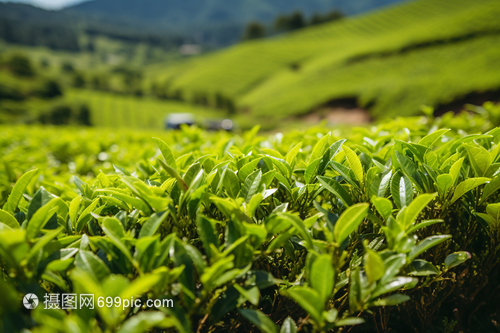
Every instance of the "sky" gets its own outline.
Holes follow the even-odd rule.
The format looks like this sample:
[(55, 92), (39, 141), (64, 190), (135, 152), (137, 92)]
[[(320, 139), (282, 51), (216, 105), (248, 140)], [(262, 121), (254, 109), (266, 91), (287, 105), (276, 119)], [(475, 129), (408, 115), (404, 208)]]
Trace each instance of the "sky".
[(85, 0), (0, 0), (2, 2), (14, 2), (29, 3), (33, 5), (47, 9), (59, 9), (72, 4), (80, 2), (82, 2)]

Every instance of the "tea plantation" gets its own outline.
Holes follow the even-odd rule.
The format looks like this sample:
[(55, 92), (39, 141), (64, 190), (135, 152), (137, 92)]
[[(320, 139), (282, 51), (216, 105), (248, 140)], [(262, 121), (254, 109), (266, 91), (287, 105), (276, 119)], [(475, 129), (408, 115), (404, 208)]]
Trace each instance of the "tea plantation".
[[(320, 127), (285, 134), (259, 135), (257, 127), (240, 135), (223, 132), (209, 133), (193, 127), (165, 133), (117, 131), (99, 129), (13, 126), (0, 128), (0, 331), (5, 332), (318, 332), (322, 331), (343, 332), (494, 332), (498, 330), (500, 203), (500, 148), (499, 107), (488, 103), (475, 114), (465, 113), (457, 117), (447, 114), (441, 118), (425, 117), (403, 118), (368, 128), (343, 130)], [(63, 308), (63, 299), (55, 296), (67, 294), (77, 297), (92, 295), (95, 303)], [(160, 300), (152, 306), (126, 306), (138, 300), (144, 305), (150, 300)]]
[(150, 66), (148, 78), (155, 82), (168, 82), (170, 89), (183, 91), (186, 98), (202, 93), (212, 98), (218, 93), (233, 99), (240, 108), (256, 116), (273, 115), (280, 117), (306, 114), (331, 101), (347, 98), (354, 98), (360, 106), (369, 110), (374, 117), (380, 119), (397, 115), (415, 115), (421, 104), (436, 106), (445, 105), (472, 92), (498, 91), (500, 85), (498, 61), (500, 57), (499, 27), (500, 3), (496, 0), (470, 1), (419, 0), (405, 2), (366, 14), (316, 26), (272, 38), (242, 43), (217, 52), (182, 62), (175, 66), (158, 64)]

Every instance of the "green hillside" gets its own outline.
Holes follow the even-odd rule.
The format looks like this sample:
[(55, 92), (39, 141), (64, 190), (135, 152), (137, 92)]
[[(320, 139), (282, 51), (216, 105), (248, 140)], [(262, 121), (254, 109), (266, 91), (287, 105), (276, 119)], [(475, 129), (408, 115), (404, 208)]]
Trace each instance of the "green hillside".
[[(331, 111), (337, 107), (352, 108), (354, 104), (369, 111), (374, 119), (418, 113), (422, 105), (436, 106), (439, 111), (447, 111), (453, 102), (481, 104), (486, 99), (500, 102), (500, 20), (500, 0), (487, 0), (477, 3), (460, 0), (456, 2), (421, 0), (403, 4), (369, 14), (309, 28), (275, 38), (242, 43), (227, 49), (185, 60), (176, 52), (170, 52), (144, 44), (115, 40), (101, 36), (92, 39), (93, 50), (76, 52), (57, 51), (42, 47), (15, 46), (8, 43), (0, 43), (0, 123), (43, 122), (47, 115), (55, 118), (62, 112), (73, 114), (62, 123), (78, 123), (109, 127), (161, 129), (166, 113), (189, 112), (199, 116), (201, 120), (231, 118), (243, 129), (258, 124), (268, 130), (311, 125), (323, 117), (334, 123), (353, 111), (344, 109), (337, 113)], [(30, 58), (34, 72), (32, 76), (16, 75), (10, 67), (11, 58), (17, 54)], [(61, 87), (61, 94), (47, 93), (55, 81)], [(90, 113), (88, 117), (78, 118), (82, 112)], [(369, 117), (358, 109), (365, 121)]]
[(128, 25), (138, 23), (142, 28), (155, 29), (179, 33), (196, 33), (212, 34), (218, 30), (218, 34), (225, 34), (235, 41), (239, 40), (243, 28), (248, 22), (256, 20), (270, 24), (277, 15), (289, 13), (299, 9), (307, 16), (317, 13), (322, 13), (334, 10), (339, 10), (348, 15), (364, 12), (393, 3), (399, 2), (403, 0), (373, 0), (353, 1), (331, 0), (192, 0), (99, 0), (83, 2), (62, 10), (63, 13), (73, 14), (93, 18), (104, 18), (109, 21)]
[(191, 113), (198, 117), (200, 122), (207, 118), (220, 119), (218, 118), (224, 115), (219, 112), (181, 102), (169, 101), (162, 101), (157, 99), (131, 96), (124, 96), (103, 92), (88, 90), (79, 90), (73, 89), (66, 93), (66, 101), (75, 104), (87, 104), (92, 112), (92, 122), (95, 126), (106, 127), (138, 129), (155, 129), (160, 130), (164, 128), (163, 120), (168, 113)]
[(283, 37), (241, 44), (219, 52), (187, 61), (176, 66), (155, 66), (150, 68), (149, 79), (158, 82), (169, 82), (171, 88), (183, 90), (188, 97), (200, 92), (213, 96), (217, 93), (233, 98), (241, 109), (248, 110), (255, 115), (298, 115), (307, 113), (332, 100), (343, 98), (356, 98), (360, 106), (369, 108), (374, 116), (408, 115), (418, 111), (421, 103), (436, 106), (446, 104), (471, 92), (483, 92), (500, 88), (500, 68), (497, 64), (500, 59), (500, 6), (499, 0), (470, 1), (421, 0), (400, 5), (354, 18), (310, 28)]
[(146, 43), (168, 49), (177, 48), (186, 43), (198, 43), (210, 49), (231, 45), (240, 41), (249, 22), (257, 21), (267, 25), (270, 34), (272, 23), (278, 16), (300, 11), (308, 23), (315, 16), (333, 11), (339, 11), (346, 15), (352, 15), (406, 0), (357, 0), (353, 1), (331, 0), (216, 0), (109, 0), (87, 1), (59, 10), (45, 10), (32, 5), (0, 1), (0, 38), (11, 43), (34, 46), (46, 46), (52, 49), (75, 51), (87, 49), (78, 40), (80, 34), (103, 35), (120, 40)]

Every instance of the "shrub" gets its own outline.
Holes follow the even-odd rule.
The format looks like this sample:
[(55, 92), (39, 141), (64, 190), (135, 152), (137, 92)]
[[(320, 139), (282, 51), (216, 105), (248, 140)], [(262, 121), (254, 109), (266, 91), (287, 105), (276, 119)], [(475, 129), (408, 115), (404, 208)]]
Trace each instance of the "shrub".
[(55, 106), (47, 112), (43, 113), (39, 116), (39, 120), (42, 124), (61, 125), (65, 125), (74, 124), (86, 126), (91, 126), (91, 111), (87, 105), (72, 106), (62, 104), (64, 105), (57, 105)]
[[(500, 128), (470, 135), (464, 127), (459, 133), (442, 127), (446, 119), (412, 118), (374, 127), (355, 129), (343, 138), (322, 128), (266, 138), (256, 136), (257, 128), (238, 137), (223, 133), (209, 134), (190, 126), (165, 136), (166, 140), (154, 139), (158, 149), (153, 148), (144, 135), (130, 134), (115, 142), (101, 132), (76, 133), (59, 130), (31, 134), (32, 138), (43, 137), (38, 148), (32, 147), (19, 128), (14, 136), (0, 136), (0, 145), (11, 147), (3, 153), (7, 161), (13, 160), (12, 139), (33, 152), (32, 161), (53, 151), (68, 151), (75, 155), (71, 173), (85, 173), (72, 178), (72, 188), (67, 183), (70, 173), (52, 160), (37, 162), (42, 171), (29, 170), (0, 199), (3, 206), (0, 217), (0, 255), (3, 325), (11, 332), (36, 325), (33, 331), (64, 332), (67, 327), (77, 327), (81, 332), (166, 330), (171, 331), (249, 331), (258, 329), (264, 332), (296, 331), (339, 331), (342, 327), (358, 325), (349, 331), (444, 331), (453, 327), (493, 332), (497, 287), (499, 250)], [(20, 299), (30, 291), (43, 300), (44, 293), (94, 294), (96, 299), (110, 297), (112, 307), (96, 305), (94, 309), (66, 310), (36, 308), (30, 311), (20, 311)], [(117, 307), (113, 300), (118, 295), (128, 299), (173, 299), (173, 307), (158, 306), (153, 309)], [(33, 163), (20, 158), (15, 163), (28, 170)], [(110, 162), (115, 164), (114, 171), (99, 172)], [(120, 160), (127, 150), (116, 148), (116, 144), (127, 145), (131, 152)]]
[(266, 33), (266, 31), (265, 26), (258, 22), (250, 22), (246, 27), (242, 39), (245, 40), (257, 39), (265, 37)]
[(86, 105), (81, 105), (77, 114), (76, 119), (77, 124), (86, 126), (90, 126), (92, 125), (91, 120), (91, 112), (88, 106)]
[(0, 101), (6, 99), (11, 100), (20, 101), (25, 99), (23, 92), (18, 90), (18, 89), (8, 86), (4, 85), (0, 83)]
[(73, 86), (79, 88), (84, 88), (86, 84), (86, 82), (84, 76), (80, 73), (75, 73), (73, 76)]
[(61, 67), (62, 71), (68, 73), (74, 73), (75, 70), (73, 64), (69, 62), (64, 62)]
[(49, 99), (61, 96), (64, 94), (60, 85), (57, 81), (53, 80), (46, 80), (38, 89), (35, 94), (42, 98)]
[(64, 125), (68, 125), (72, 116), (72, 110), (70, 106), (64, 105), (59, 105), (54, 107), (47, 113), (41, 115), (39, 119), (42, 124)]
[(31, 62), (29, 58), (23, 55), (19, 54), (12, 55), (8, 62), (8, 66), (11, 72), (16, 75), (20, 76), (31, 77), (35, 75), (35, 71), (34, 70)]

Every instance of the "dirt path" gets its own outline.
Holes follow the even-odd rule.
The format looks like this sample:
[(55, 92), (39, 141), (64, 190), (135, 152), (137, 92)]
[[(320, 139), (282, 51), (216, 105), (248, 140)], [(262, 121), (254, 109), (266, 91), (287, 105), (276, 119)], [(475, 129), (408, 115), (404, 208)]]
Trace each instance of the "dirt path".
[(334, 107), (330, 108), (325, 108), (318, 111), (310, 114), (303, 117), (303, 120), (309, 123), (317, 123), (324, 119), (333, 124), (340, 124), (359, 125), (366, 124), (371, 122), (371, 118), (367, 110), (360, 108), (351, 108)]

